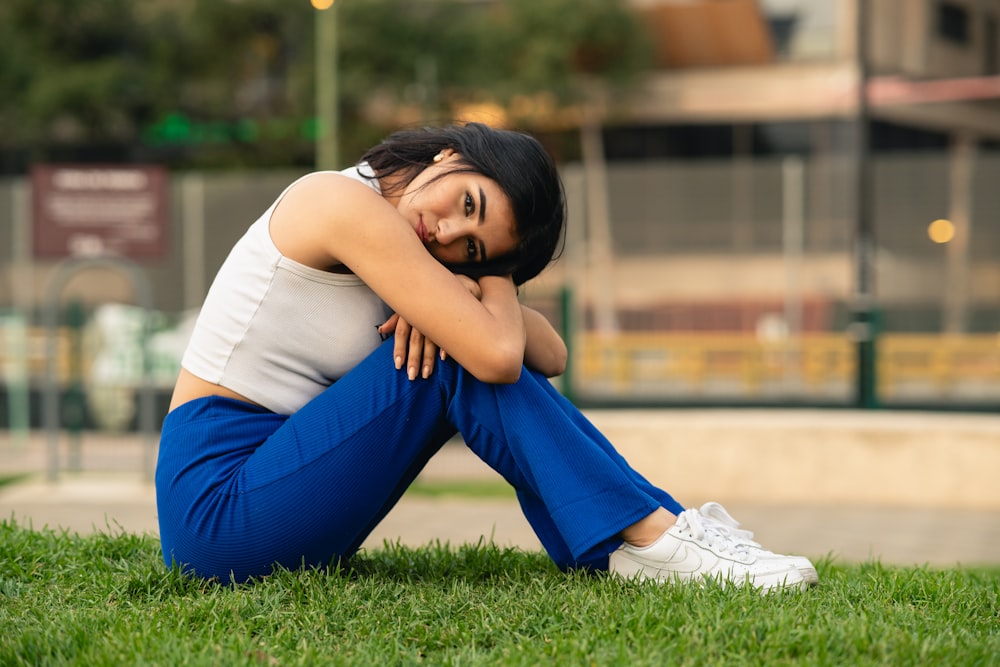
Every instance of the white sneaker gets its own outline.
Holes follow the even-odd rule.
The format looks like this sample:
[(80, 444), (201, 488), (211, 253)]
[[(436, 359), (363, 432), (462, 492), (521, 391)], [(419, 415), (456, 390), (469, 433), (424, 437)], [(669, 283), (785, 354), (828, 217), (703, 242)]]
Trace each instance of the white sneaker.
[(739, 544), (745, 545), (752, 551), (756, 552), (759, 558), (783, 559), (792, 563), (800, 572), (806, 585), (811, 586), (818, 584), (818, 575), (813, 564), (808, 558), (801, 556), (777, 554), (763, 548), (761, 544), (755, 541), (753, 532), (745, 529), (741, 529), (738, 521), (734, 519), (719, 502), (706, 502), (699, 510), (703, 517), (723, 532), (728, 534)]
[(668, 529), (658, 541), (643, 549), (626, 543), (609, 555), (609, 572), (627, 578), (649, 579), (670, 583), (680, 581), (700, 581), (706, 578), (713, 579), (724, 585), (751, 585), (763, 591), (775, 589), (800, 589), (804, 587), (803, 577), (797, 568), (788, 561), (774, 558), (762, 558), (749, 546), (739, 543), (724, 531), (719, 529), (695, 509), (687, 509), (678, 516), (675, 525)]

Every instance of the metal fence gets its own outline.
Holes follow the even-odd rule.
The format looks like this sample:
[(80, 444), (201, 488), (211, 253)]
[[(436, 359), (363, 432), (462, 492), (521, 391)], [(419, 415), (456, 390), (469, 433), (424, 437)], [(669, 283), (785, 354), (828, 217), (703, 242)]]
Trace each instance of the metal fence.
[[(540, 308), (567, 333), (572, 349), (571, 370), (560, 386), (580, 401), (741, 404), (852, 404), (856, 363), (851, 318), (854, 207), (849, 161), (829, 157), (611, 164), (607, 171), (610, 243), (597, 244), (602, 237), (588, 220), (580, 166), (563, 168), (571, 210), (565, 250), (559, 262), (522, 291), (526, 302)], [(992, 407), (1000, 402), (1000, 225), (1000, 155), (978, 154), (972, 174), (967, 221), (960, 244), (935, 244), (927, 235), (928, 224), (954, 211), (947, 153), (876, 157), (875, 165), (876, 290), (879, 319), (877, 387), (881, 404)], [(83, 271), (68, 282), (55, 304), (81, 303), (88, 316), (83, 332), (89, 343), (81, 369), (91, 411), (118, 425), (127, 422), (123, 395), (112, 387), (130, 387), (149, 374), (157, 391), (168, 391), (190, 319), (233, 242), (298, 173), (179, 174), (170, 182), (170, 249), (165, 257), (138, 265), (150, 285), (154, 313), (147, 361), (137, 362), (134, 319), (136, 289), (127, 278), (107, 270)], [(5, 422), (36, 400), (46, 353), (43, 313), (48, 306), (46, 288), (60, 264), (31, 257), (28, 183), (16, 180), (0, 182), (0, 313), (0, 355)], [(59, 326), (56, 364), (65, 383), (72, 367), (68, 341), (75, 334)]]

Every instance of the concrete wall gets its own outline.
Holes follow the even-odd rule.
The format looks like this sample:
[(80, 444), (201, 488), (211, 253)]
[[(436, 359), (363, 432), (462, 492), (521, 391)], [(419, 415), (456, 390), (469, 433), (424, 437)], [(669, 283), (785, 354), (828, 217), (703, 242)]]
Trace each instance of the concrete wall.
[(691, 504), (711, 500), (775, 504), (924, 507), (988, 510), (1000, 510), (1000, 415), (976, 414), (833, 410), (587, 410), (587, 415), (639, 472)]

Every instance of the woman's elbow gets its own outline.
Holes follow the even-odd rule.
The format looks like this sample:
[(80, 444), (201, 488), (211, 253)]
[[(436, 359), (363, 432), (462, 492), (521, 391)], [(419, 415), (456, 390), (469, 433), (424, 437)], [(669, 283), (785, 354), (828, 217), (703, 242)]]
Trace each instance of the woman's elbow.
[(497, 349), (488, 361), (474, 370), (469, 369), (477, 379), (490, 384), (512, 384), (518, 381), (523, 368), (524, 360), (523, 353), (515, 350), (505, 351)]
[(494, 384), (515, 384), (519, 379), (523, 366), (520, 365), (515, 368), (505, 370), (503, 373), (496, 375), (491, 383)]
[(529, 351), (532, 353), (525, 356), (525, 365), (547, 377), (551, 378), (561, 375), (565, 372), (568, 361), (568, 353), (565, 345), (560, 339), (555, 343), (544, 346), (538, 346)]
[(550, 361), (549, 367), (542, 372), (548, 377), (554, 377), (562, 375), (566, 370), (568, 359), (568, 355), (567, 348), (563, 345), (558, 349), (553, 351)]

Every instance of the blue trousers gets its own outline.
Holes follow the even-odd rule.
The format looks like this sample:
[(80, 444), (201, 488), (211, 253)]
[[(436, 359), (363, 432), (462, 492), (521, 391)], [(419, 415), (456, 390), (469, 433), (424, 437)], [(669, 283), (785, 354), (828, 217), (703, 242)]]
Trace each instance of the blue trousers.
[(200, 398), (173, 409), (163, 422), (156, 473), (156, 490), (161, 543), (165, 562), (206, 578), (237, 581), (268, 574), (276, 564), (289, 568), (323, 566), (354, 554), (438, 449), (458, 431), (476, 454), (514, 487), (523, 513), (550, 557), (561, 568), (607, 568), (607, 555), (621, 543), (619, 532), (661, 506), (676, 514), (684, 510), (670, 495), (654, 486), (628, 465), (601, 433), (542, 376), (526, 368), (517, 383), (501, 385), (484, 384), (451, 360), (438, 364), (430, 378), (411, 381), (393, 366), (391, 340), (292, 416), (279, 415), (241, 401), (217, 397)]

